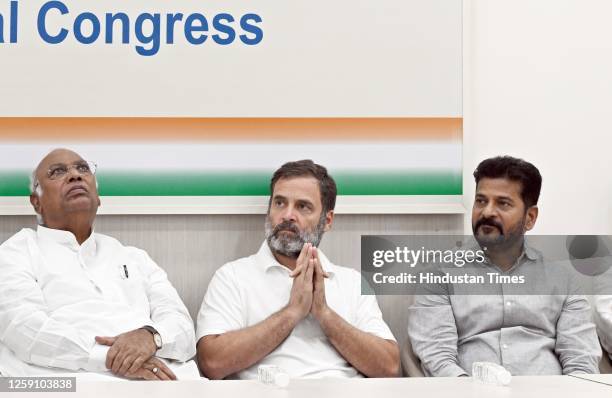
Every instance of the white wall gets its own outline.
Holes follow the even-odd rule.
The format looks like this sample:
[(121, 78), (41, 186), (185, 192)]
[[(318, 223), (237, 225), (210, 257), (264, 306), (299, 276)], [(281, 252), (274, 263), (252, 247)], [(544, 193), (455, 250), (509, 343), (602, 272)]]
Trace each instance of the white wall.
[[(540, 202), (540, 217), (534, 230), (535, 234), (612, 234), (612, 163), (610, 152), (612, 145), (612, 0), (464, 0), (464, 189), (466, 206), (471, 209), (474, 185), (471, 173), (481, 159), (498, 154), (508, 154), (521, 157), (535, 164), (543, 175), (543, 187)], [(470, 221), (466, 218), (465, 229), (470, 232)]]

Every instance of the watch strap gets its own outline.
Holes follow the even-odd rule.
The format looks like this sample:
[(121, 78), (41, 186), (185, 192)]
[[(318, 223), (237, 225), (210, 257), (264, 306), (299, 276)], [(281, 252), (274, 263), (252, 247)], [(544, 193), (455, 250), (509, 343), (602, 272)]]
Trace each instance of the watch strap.
[(153, 327), (149, 325), (144, 326), (139, 329), (143, 329), (146, 330), (152, 334), (154, 339), (154, 343), (156, 344), (157, 349), (161, 349), (162, 347), (162, 341), (161, 336), (157, 330)]

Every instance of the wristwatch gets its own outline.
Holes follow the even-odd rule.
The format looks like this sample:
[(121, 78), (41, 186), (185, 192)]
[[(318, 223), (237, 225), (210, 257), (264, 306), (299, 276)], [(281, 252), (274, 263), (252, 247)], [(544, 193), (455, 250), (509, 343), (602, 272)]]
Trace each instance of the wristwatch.
[(161, 336), (155, 328), (151, 326), (147, 325), (140, 328), (146, 330), (149, 332), (153, 335), (154, 342), (158, 350), (162, 348), (162, 340)]

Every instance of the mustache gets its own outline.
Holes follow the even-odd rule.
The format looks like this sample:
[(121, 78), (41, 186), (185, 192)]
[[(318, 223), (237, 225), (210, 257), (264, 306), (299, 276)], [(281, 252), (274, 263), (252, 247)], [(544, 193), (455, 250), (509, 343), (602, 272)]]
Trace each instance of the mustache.
[(283, 221), (275, 226), (273, 230), (273, 235), (275, 236), (281, 231), (288, 231), (292, 232), (296, 234), (299, 234), (300, 232), (296, 225), (293, 223), (289, 221)]
[(497, 228), (500, 233), (503, 234), (503, 227), (500, 223), (495, 221), (494, 219), (488, 218), (483, 218), (479, 220), (478, 220), (475, 226), (474, 231), (476, 231), (482, 226), (491, 226)]

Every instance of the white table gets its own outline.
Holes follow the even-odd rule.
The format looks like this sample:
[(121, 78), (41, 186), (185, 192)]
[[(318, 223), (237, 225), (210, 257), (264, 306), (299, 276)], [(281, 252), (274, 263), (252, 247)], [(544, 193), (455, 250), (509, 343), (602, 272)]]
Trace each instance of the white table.
[(577, 375), (573, 377), (578, 377), (583, 379), (588, 380), (599, 383), (606, 384), (610, 385), (610, 388), (612, 388), (612, 374), (594, 374), (590, 375)]
[[(579, 396), (592, 398), (603, 397), (608, 398), (612, 397), (612, 386), (597, 383), (589, 380), (566, 376), (524, 376), (514, 377), (510, 385), (505, 387), (491, 386), (474, 381), (469, 377), (455, 378), (406, 378), (384, 379), (339, 379), (293, 380), (287, 388), (278, 388), (262, 384), (256, 381), (199, 381), (153, 382), (123, 382), (77, 381), (77, 393), (65, 393), (61, 396), (79, 398), (83, 397), (92, 398), (104, 397), (123, 398), (141, 397), (152, 398), (180, 398), (187, 397), (210, 398), (214, 397), (285, 398), (323, 398), (327, 397), (374, 398), (439, 398), (479, 398), (483, 397), (518, 398), (566, 398)], [(27, 398), (33, 397), (40, 398), (40, 393), (21, 393), (3, 393), (2, 398), (8, 397)], [(612, 375), (599, 375), (596, 380), (612, 383)], [(44, 397), (60, 396), (56, 393), (44, 393)]]

